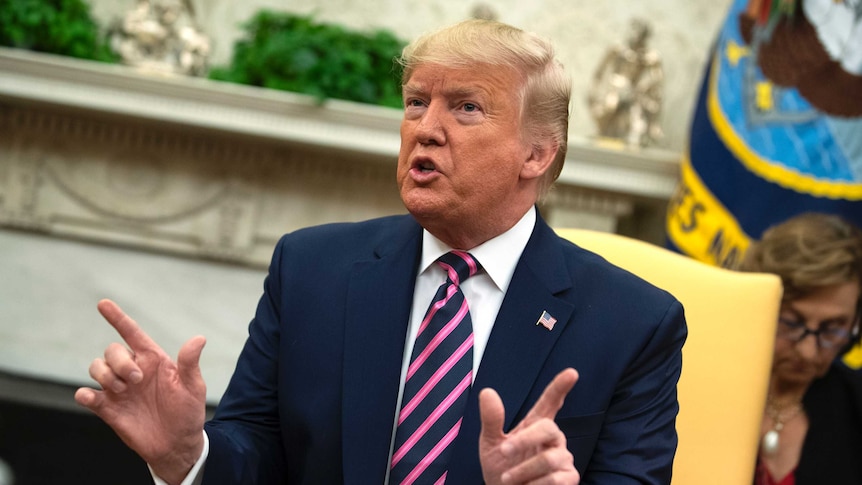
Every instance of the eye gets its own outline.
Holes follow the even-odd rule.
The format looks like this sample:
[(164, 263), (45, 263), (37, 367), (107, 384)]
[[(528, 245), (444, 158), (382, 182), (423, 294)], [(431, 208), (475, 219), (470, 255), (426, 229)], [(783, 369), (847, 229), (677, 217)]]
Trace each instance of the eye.
[(465, 103), (462, 105), (462, 109), (467, 112), (475, 112), (480, 111), (480, 110), (479, 106), (473, 103)]
[(850, 331), (839, 324), (826, 324), (821, 327), (821, 333), (833, 336), (846, 336), (850, 334)]
[(406, 100), (405, 101), (405, 107), (420, 107), (424, 104), (423, 101), (417, 98), (411, 98)]
[(842, 338), (850, 335), (850, 331), (840, 327), (831, 327), (822, 330), (822, 333), (831, 337)]

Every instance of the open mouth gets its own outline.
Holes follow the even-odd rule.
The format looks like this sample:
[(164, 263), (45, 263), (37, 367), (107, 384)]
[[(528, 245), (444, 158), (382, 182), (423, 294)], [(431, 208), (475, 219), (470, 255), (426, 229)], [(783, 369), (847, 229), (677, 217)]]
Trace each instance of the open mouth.
[(435, 164), (431, 161), (427, 159), (418, 159), (414, 161), (414, 169), (415, 169), (423, 173), (427, 173), (432, 172), (436, 170)]

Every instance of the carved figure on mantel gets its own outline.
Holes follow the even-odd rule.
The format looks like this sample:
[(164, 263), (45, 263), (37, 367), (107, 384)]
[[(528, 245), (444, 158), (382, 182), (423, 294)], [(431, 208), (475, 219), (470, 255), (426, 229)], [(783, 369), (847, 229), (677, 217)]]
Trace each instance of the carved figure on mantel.
[(657, 142), (664, 136), (659, 121), (662, 103), (663, 73), (660, 55), (646, 46), (652, 30), (645, 21), (634, 19), (631, 24), (631, 30), (625, 45), (611, 47), (596, 69), (588, 95), (588, 102), (590, 113), (597, 125), (599, 136), (622, 140), (629, 145), (644, 146)]
[(122, 20), (116, 22), (109, 33), (112, 49), (119, 54), (125, 63), (148, 72), (200, 76), (206, 74), (210, 49), (210, 40), (196, 25), (193, 6), (190, 0), (138, 0), (136, 6), (126, 14)]
[(493, 6), (487, 3), (480, 2), (475, 4), (471, 10), (471, 17), (476, 19), (493, 20), (497, 20), (499, 16)]

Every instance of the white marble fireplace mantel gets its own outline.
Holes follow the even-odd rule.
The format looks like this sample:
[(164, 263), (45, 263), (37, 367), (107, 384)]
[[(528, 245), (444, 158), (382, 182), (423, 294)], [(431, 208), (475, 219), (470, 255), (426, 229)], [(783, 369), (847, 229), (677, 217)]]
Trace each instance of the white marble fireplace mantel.
[[(75, 214), (98, 226), (108, 216), (144, 221), (177, 217), (196, 203), (178, 196), (169, 197), (163, 191), (183, 192), (187, 188), (163, 175), (185, 170), (193, 177), (211, 179), (196, 193), (214, 209), (229, 184), (234, 203), (233, 213), (264, 215), (270, 210), (258, 189), (277, 185), (270, 177), (332, 177), (329, 187), (314, 193), (303, 207), (310, 214), (264, 223), (275, 231), (248, 229), (270, 243), (277, 234), (302, 226), (332, 220), (350, 220), (401, 211), (394, 185), (393, 168), (399, 145), (400, 110), (334, 100), (319, 104), (309, 96), (194, 78), (145, 75), (129, 67), (103, 64), (13, 49), (0, 49), (0, 107), (2, 111), (4, 164), (17, 160), (17, 171), (48, 171), (73, 199), (92, 206), (89, 214)], [(675, 153), (655, 149), (635, 150), (571, 135), (568, 159), (556, 191), (543, 209), (551, 224), (589, 226), (616, 232), (620, 218), (631, 216), (640, 202), (666, 202), (676, 185), (678, 159)], [(23, 194), (8, 185), (0, 188), (6, 202), (0, 206), (0, 225), (11, 220), (60, 234), (88, 232), (68, 219), (69, 211), (40, 204), (32, 221), (22, 213)], [(224, 246), (235, 260), (256, 263), (266, 262), (253, 252), (252, 236)], [(109, 193), (136, 194), (149, 211), (114, 207)], [(115, 185), (102, 187), (96, 196), (107, 201), (80, 200), (85, 177), (92, 186), (101, 181)], [(166, 197), (147, 200), (144, 187), (129, 185), (144, 180)], [(157, 236), (141, 243), (179, 250)], [(381, 193), (355, 189), (372, 178)], [(76, 173), (88, 173), (74, 181), (75, 174), (56, 166), (74, 164)], [(114, 235), (121, 242), (130, 242), (129, 236)], [(186, 251), (201, 254), (198, 248), (185, 247)], [(649, 233), (631, 235), (649, 240)], [(215, 236), (198, 234), (204, 240)]]

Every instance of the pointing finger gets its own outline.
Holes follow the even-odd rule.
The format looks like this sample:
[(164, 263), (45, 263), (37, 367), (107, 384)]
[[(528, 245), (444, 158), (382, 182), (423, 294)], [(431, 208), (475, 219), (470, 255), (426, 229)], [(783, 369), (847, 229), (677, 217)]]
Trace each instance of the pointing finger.
[(157, 348), (158, 346), (140, 327), (132, 318), (125, 314), (117, 304), (110, 300), (105, 299), (98, 302), (97, 307), (102, 316), (114, 327), (122, 338), (129, 346), (135, 352)]
[(548, 385), (532, 408), (522, 422), (526, 426), (542, 418), (554, 419), (557, 413), (562, 406), (566, 396), (574, 386), (578, 379), (578, 374), (576, 370), (571, 368), (567, 368), (559, 373)]

